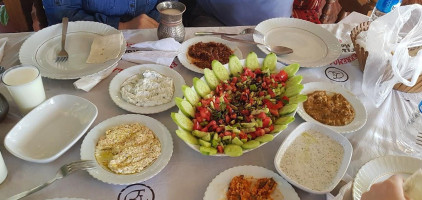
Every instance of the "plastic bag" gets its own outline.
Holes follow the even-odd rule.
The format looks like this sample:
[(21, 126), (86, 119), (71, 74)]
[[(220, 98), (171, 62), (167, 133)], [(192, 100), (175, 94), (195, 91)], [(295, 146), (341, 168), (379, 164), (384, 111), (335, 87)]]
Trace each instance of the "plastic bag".
[(422, 49), (415, 55), (409, 56), (409, 48), (416, 48), (422, 46), (422, 5), (416, 4), (407, 6), (402, 6), (397, 8), (393, 11), (379, 18), (371, 23), (367, 33), (366, 46), (368, 53), (368, 57), (365, 66), (362, 89), (365, 95), (371, 99), (378, 108), (391, 92), (396, 83), (402, 83), (408, 86), (414, 86), (422, 70)]

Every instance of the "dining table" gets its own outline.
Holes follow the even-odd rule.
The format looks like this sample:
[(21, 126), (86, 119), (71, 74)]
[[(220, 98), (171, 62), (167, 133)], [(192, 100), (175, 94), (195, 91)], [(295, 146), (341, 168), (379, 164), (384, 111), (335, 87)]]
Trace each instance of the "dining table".
[[(294, 122), (290, 123), (286, 129), (272, 141), (239, 157), (225, 157), (207, 156), (193, 150), (174, 133), (178, 127), (172, 120), (170, 113), (179, 109), (175, 106), (165, 111), (146, 115), (157, 120), (166, 126), (170, 133), (173, 141), (173, 152), (170, 160), (163, 170), (148, 180), (130, 185), (116, 185), (103, 182), (94, 178), (85, 171), (78, 172), (60, 180), (42, 190), (24, 198), (36, 200), (68, 197), (75, 198), (98, 200), (121, 200), (128, 199), (159, 200), (166, 199), (187, 200), (202, 199), (209, 184), (218, 174), (232, 167), (247, 165), (251, 165), (263, 167), (277, 173), (274, 162), (277, 151), (284, 140), (296, 127), (305, 121), (296, 113)], [(313, 194), (294, 187), (300, 198), (304, 200), (335, 199), (352, 199), (350, 192), (353, 179), (364, 164), (375, 158), (386, 155), (406, 155), (396, 144), (397, 137), (402, 133), (405, 124), (411, 113), (417, 110), (417, 105), (422, 98), (422, 93), (406, 93), (394, 90), (380, 107), (376, 107), (371, 100), (366, 97), (362, 91), (363, 72), (359, 69), (359, 64), (350, 37), (350, 31), (367, 17), (354, 13), (352, 16), (336, 24), (325, 24), (319, 25), (337, 37), (341, 45), (342, 53), (340, 57), (327, 66), (300, 68), (298, 73), (304, 77), (302, 83), (313, 82), (317, 81), (338, 84), (348, 89), (362, 102), (366, 109), (367, 119), (365, 124), (361, 129), (344, 134), (353, 146), (353, 155), (342, 184), (329, 194)], [(10, 106), (9, 112), (4, 120), (0, 122), (0, 150), (8, 171), (7, 177), (0, 185), (0, 199), (4, 199), (34, 187), (47, 181), (54, 176), (59, 168), (63, 165), (81, 159), (81, 144), (84, 138), (79, 139), (70, 149), (54, 161), (47, 163), (36, 163), (23, 160), (12, 155), (4, 146), (4, 139), (11, 129), (23, 118), (3, 83), (0, 87), (0, 93), (5, 96)], [(85, 98), (97, 106), (98, 114), (90, 129), (103, 121), (112, 117), (131, 113), (118, 107), (110, 98), (109, 87), (111, 81), (121, 70), (144, 63), (137, 63), (120, 60), (115, 70), (88, 92), (74, 88), (74, 80), (59, 80), (42, 77), (47, 99), (60, 94), (68, 94)], [(4, 55), (0, 65), (6, 68), (19, 64), (19, 50), (25, 40), (35, 32), (24, 32), (20, 33), (1, 33), (0, 38), (9, 37), (4, 50)], [(122, 32), (128, 44), (157, 40), (157, 29), (141, 29), (137, 30), (123, 30)], [(207, 31), (237, 33), (249, 26), (236, 26), (232, 27), (186, 27), (185, 40), (194, 37), (194, 33)], [(192, 86), (192, 78), (204, 76), (185, 68), (176, 58), (169, 67), (181, 75), (188, 86)], [(255, 45), (240, 43), (236, 43), (245, 58), (249, 52), (256, 52), (261, 59), (266, 55)], [(343, 192), (339, 194), (338, 189), (344, 185)], [(61, 130), (56, 130), (59, 135)]]

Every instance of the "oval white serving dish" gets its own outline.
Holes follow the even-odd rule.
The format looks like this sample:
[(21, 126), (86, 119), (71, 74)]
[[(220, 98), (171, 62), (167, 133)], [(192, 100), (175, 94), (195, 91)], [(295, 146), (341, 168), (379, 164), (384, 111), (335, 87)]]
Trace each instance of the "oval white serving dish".
[(96, 119), (98, 112), (97, 107), (89, 101), (81, 97), (65, 94), (61, 94), (48, 99), (38, 106), (24, 117), (9, 131), (4, 140), (4, 145), (9, 152), (17, 157), (31, 162), (42, 163), (47, 163), (56, 159), (65, 152), (78, 141)]

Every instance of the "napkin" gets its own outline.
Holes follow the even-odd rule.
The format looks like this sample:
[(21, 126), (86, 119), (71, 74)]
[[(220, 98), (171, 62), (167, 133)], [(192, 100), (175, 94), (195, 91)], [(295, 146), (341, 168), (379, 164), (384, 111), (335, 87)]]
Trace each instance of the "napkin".
[(181, 46), (182, 45), (173, 38), (167, 38), (156, 41), (151, 41), (143, 42), (131, 45), (132, 48), (146, 50), (152, 50), (150, 51), (139, 51), (128, 53), (123, 55), (122, 59), (127, 61), (141, 64), (146, 62), (150, 62), (159, 64), (167, 66), (170, 66), (174, 59), (176, 57)]
[(0, 41), (0, 61), (1, 63), (4, 53), (4, 51), (6, 43), (8, 40), (8, 39), (6, 36), (5, 38), (1, 38)]
[(118, 63), (115, 63), (108, 69), (102, 71), (98, 73), (80, 78), (80, 79), (73, 83), (75, 87), (75, 88), (83, 90), (87, 92), (88, 92), (102, 80), (110, 75), (117, 66)]
[(166, 66), (170, 66), (176, 56), (177, 56), (178, 52), (155, 51), (154, 51), (137, 51), (139, 52), (135, 52), (124, 54), (121, 59), (131, 62), (138, 63), (142, 64), (146, 62), (150, 62), (163, 65)]
[(173, 38), (165, 38), (157, 41), (151, 41), (143, 42), (131, 45), (131, 47), (136, 48), (148, 50), (167, 51), (178, 51), (182, 45)]

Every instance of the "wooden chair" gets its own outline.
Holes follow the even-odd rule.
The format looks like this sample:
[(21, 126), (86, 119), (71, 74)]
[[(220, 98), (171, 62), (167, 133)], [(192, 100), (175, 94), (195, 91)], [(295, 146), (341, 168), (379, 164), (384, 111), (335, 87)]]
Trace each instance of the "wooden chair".
[(9, 22), (17, 32), (36, 31), (45, 27), (48, 25), (45, 13), (42, 4), (42, 0), (3, 0), (5, 6), (9, 17)]

